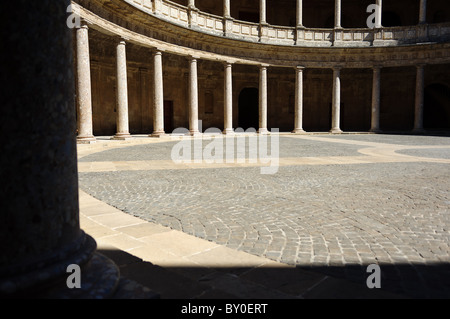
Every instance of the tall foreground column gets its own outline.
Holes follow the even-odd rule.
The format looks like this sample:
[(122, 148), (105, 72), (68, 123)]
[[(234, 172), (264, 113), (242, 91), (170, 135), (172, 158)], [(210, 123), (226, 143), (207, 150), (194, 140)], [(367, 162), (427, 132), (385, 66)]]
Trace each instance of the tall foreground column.
[(77, 94), (78, 108), (78, 135), (77, 139), (79, 143), (92, 143), (96, 140), (93, 134), (92, 107), (91, 78), (89, 49), (88, 28), (86, 22), (82, 21), (81, 27), (77, 29), (76, 34), (77, 48), (77, 74), (78, 84), (77, 86), (78, 90)]
[(376, 133), (380, 131), (380, 101), (381, 71), (380, 67), (375, 67), (373, 70), (372, 96), (372, 104), (371, 123), (371, 127), (370, 131)]
[(154, 113), (154, 129), (151, 137), (159, 137), (165, 135), (164, 126), (164, 101), (163, 80), (162, 57), (162, 51), (155, 51), (153, 55), (154, 59)]
[(198, 87), (197, 64), (197, 59), (191, 56), (189, 59), (189, 125), (190, 135), (195, 135), (199, 134), (198, 119)]
[(299, 65), (296, 69), (296, 73), (295, 96), (295, 127), (293, 131), (293, 133), (304, 133), (303, 126), (303, 75), (304, 67), (300, 66)]
[(127, 71), (126, 52), (126, 44), (124, 39), (120, 39), (118, 43), (116, 48), (117, 56), (117, 111), (116, 120), (117, 132), (113, 139), (123, 140), (131, 138), (129, 131), (128, 101)]
[(233, 103), (232, 98), (233, 100), (232, 89), (232, 63), (225, 63), (224, 68), (225, 78), (224, 83), (225, 81), (224, 90), (224, 129), (223, 134), (229, 134), (233, 133), (233, 111), (232, 107)]
[(413, 131), (416, 133), (422, 133), (424, 130), (423, 123), (424, 101), (424, 74), (425, 72), (424, 65), (418, 65), (417, 68), (416, 82), (415, 103), (415, 116), (414, 127)]
[(333, 88), (332, 111), (332, 128), (329, 133), (342, 133), (342, 130), (340, 128), (340, 105), (341, 93), (340, 72), (340, 68), (334, 68), (333, 71)]
[[(94, 253), (96, 246), (95, 241), (80, 229), (79, 218), (76, 143), (76, 125), (74, 95), (75, 82), (72, 67), (72, 31), (66, 27), (66, 10), (71, 1), (41, 0), (37, 1), (0, 2), (0, 12), (8, 12), (8, 18), (15, 23), (5, 23), (2, 27), (3, 55), (0, 79), (3, 86), (3, 101), (0, 109), (2, 148), (0, 178), (2, 185), (0, 196), (0, 297), (81, 297), (109, 297), (117, 287), (118, 270), (111, 262)], [(73, 264), (81, 266), (81, 289), (69, 289), (66, 284), (67, 266)]]
[(268, 132), (267, 127), (267, 66), (260, 66), (260, 72), (259, 95), (259, 128), (258, 133), (263, 134), (267, 133)]

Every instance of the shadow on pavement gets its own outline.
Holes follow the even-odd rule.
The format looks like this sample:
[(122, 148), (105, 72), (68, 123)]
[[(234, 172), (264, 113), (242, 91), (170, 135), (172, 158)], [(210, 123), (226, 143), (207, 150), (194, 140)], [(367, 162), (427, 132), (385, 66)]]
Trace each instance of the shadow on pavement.
[(372, 274), (367, 272), (366, 267), (358, 266), (334, 267), (231, 268), (175, 267), (162, 267), (152, 264), (121, 250), (113, 250), (99, 249), (98, 252), (112, 259), (119, 268), (122, 276), (139, 283), (158, 293), (162, 299), (341, 299), (392, 299), (415, 298), (450, 298), (450, 264), (420, 265), (380, 265), (381, 271), (381, 289), (369, 289), (366, 284), (366, 280)]

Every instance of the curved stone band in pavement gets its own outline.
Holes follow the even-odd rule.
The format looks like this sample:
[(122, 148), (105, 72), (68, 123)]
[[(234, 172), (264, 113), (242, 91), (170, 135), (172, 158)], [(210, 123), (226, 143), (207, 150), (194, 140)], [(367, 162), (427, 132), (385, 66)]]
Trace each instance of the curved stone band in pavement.
[(364, 283), (367, 265), (375, 263), (381, 265), (383, 288), (414, 297), (450, 297), (450, 181), (449, 138), (442, 137), (362, 135), (280, 137), (280, 167), (275, 175), (262, 175), (258, 167), (247, 166), (225, 167), (213, 164), (192, 169), (183, 169), (170, 162), (171, 141), (114, 148), (83, 157), (80, 161), (80, 187), (89, 194), (129, 214), (235, 249), (281, 262)]

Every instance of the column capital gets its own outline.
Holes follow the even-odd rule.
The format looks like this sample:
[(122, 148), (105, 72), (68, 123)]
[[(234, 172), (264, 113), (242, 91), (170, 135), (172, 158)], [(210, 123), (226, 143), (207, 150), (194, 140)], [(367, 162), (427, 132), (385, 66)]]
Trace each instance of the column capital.
[(300, 65), (296, 65), (298, 66), (295, 66), (295, 69), (298, 71), (302, 71), (306, 69), (306, 67)]
[(156, 48), (156, 47), (152, 49), (152, 55), (162, 55), (163, 52), (165, 52), (165, 50), (160, 48)]
[(80, 24), (79, 28), (88, 29), (89, 29), (89, 26), (93, 24), (92, 23), (84, 18), (80, 18)]
[(266, 69), (271, 65), (267, 64), (262, 64), (258, 65), (258, 66), (260, 70), (262, 69)]
[(198, 56), (192, 55), (188, 55), (187, 58), (189, 61), (193, 61), (194, 60), (196, 61), (200, 59), (200, 57)]
[(121, 44), (126, 45), (129, 40), (129, 38), (127, 38), (120, 36), (116, 36), (115, 39), (117, 43), (117, 44)]

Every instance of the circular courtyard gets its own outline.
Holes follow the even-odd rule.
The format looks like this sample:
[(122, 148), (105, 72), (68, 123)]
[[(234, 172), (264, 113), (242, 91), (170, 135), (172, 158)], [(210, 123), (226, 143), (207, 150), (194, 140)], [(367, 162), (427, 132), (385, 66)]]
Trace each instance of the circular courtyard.
[[(157, 141), (123, 144), (115, 142), (117, 146), (79, 157), (80, 188), (95, 197), (129, 214), (235, 249), (281, 262), (326, 273), (330, 275), (360, 281), (367, 277), (366, 266), (375, 263), (382, 267), (384, 288), (414, 296), (449, 296), (450, 228), (450, 143), (449, 137), (429, 136), (378, 135), (290, 135), (267, 136), (269, 154), (280, 155), (271, 162), (279, 167), (271, 174), (262, 174), (261, 167), (268, 163), (250, 163), (252, 145), (247, 137), (246, 149), (240, 153), (235, 151), (232, 164), (226, 162), (178, 164), (172, 160), (172, 151), (181, 141), (168, 138)], [(238, 137), (215, 137), (226, 154), (226, 145), (233, 142), (236, 151)], [(214, 140), (210, 138), (189, 139), (194, 146), (196, 140), (204, 151)], [(238, 154), (246, 159), (245, 163), (237, 164)]]

